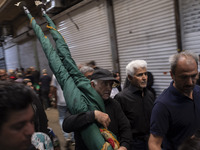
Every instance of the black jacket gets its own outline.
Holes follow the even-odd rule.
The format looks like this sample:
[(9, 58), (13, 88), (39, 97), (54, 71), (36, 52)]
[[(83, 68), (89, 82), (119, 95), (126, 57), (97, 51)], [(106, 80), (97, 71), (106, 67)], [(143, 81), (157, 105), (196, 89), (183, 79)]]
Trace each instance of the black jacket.
[(116, 95), (115, 98), (121, 105), (122, 109), (129, 120), (131, 125), (131, 129), (133, 137), (134, 138), (141, 136), (145, 136), (149, 134), (150, 130), (150, 118), (154, 100), (154, 95), (149, 90), (145, 89), (144, 90), (144, 97), (142, 97), (142, 91), (135, 87), (130, 84), (129, 87), (126, 88), (121, 92)]
[[(124, 114), (121, 108), (119, 103), (117, 101), (110, 98), (104, 102), (105, 104), (106, 112), (109, 116), (111, 120), (111, 122), (109, 126), (108, 125), (108, 130), (112, 131), (117, 137), (118, 141), (119, 141), (121, 146), (125, 146), (128, 150), (131, 137), (130, 123)], [(72, 115), (68, 112), (67, 111), (66, 117), (63, 122), (63, 130), (66, 132), (74, 132), (75, 134), (76, 148), (74, 149), (79, 150), (87, 150), (87, 149), (81, 137), (81, 133), (80, 135), (81, 130), (85, 128), (88, 125), (95, 122), (95, 118), (93, 110), (89, 112), (81, 113), (80, 114)]]

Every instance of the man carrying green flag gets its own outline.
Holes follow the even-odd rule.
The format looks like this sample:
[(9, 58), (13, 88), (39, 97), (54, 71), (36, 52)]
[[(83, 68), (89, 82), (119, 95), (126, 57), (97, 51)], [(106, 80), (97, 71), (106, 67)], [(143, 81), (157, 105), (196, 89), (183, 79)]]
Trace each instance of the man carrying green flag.
[[(56, 27), (52, 21), (47, 15), (43, 8), (42, 9), (43, 15), (48, 23), (47, 27), (50, 31), (53, 38), (56, 43), (56, 51), (53, 47), (49, 40), (44, 34), (41, 29), (37, 24), (35, 20), (31, 15), (29, 11), (26, 7), (23, 2), (19, 2), (20, 5), (24, 10), (30, 20), (32, 26), (34, 31), (40, 42), (47, 58), (52, 71), (55, 75), (62, 89), (64, 94), (65, 100), (68, 99), (66, 103), (69, 109), (70, 113), (75, 114), (83, 112), (95, 110), (99, 110), (105, 113), (105, 107), (102, 99), (98, 93), (91, 87), (90, 82), (78, 69), (74, 61), (71, 57), (70, 51), (69, 51), (68, 47), (63, 38), (60, 34), (56, 29)], [(92, 150), (96, 150), (105, 149), (111, 150), (114, 148), (109, 144), (108, 144), (100, 133), (99, 128), (95, 123), (93, 123), (83, 130), (81, 131), (81, 135), (88, 149)], [(115, 146), (117, 150), (119, 146), (117, 141), (115, 140)], [(36, 0), (37, 6), (42, 3)], [(108, 145), (106, 149), (105, 145)]]

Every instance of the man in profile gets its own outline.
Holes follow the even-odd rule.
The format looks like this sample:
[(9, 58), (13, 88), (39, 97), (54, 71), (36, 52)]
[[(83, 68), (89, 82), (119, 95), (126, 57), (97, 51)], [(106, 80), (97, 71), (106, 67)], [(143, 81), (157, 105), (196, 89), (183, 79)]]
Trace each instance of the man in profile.
[(150, 118), (154, 100), (154, 96), (152, 92), (147, 88), (147, 83), (148, 79), (147, 72), (147, 65), (146, 61), (142, 60), (134, 60), (129, 63), (126, 67), (126, 74), (128, 79), (130, 83), (129, 86), (115, 96), (115, 98), (121, 105), (122, 109), (129, 120), (131, 125), (131, 128), (132, 138), (130, 146), (131, 146), (131, 150), (148, 150), (148, 142), (150, 127)]
[(21, 84), (17, 83), (12, 83), (4, 81), (0, 81), (0, 117), (1, 115), (0, 124), (0, 149), (5, 150), (30, 150), (35, 149), (33, 145), (32, 147), (31, 141), (31, 137), (34, 132), (34, 112), (32, 106), (33, 98), (35, 97), (33, 91), (29, 88)]

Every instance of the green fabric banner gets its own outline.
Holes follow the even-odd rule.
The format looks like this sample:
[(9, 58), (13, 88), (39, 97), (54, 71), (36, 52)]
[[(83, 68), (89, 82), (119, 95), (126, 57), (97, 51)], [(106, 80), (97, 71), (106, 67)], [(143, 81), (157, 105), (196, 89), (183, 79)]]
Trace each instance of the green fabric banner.
[[(102, 99), (99, 94), (95, 90), (95, 89), (91, 87), (90, 82), (84, 75), (80, 72), (71, 56), (69, 49), (64, 39), (60, 33), (56, 29), (56, 27), (50, 18), (45, 14), (43, 15), (46, 19), (48, 23), (48, 27), (54, 40), (56, 43), (56, 49), (54, 49), (50, 41), (44, 34), (39, 26), (36, 22), (34, 18), (28, 13), (28, 17), (30, 20), (33, 29), (41, 44), (45, 54), (49, 62), (50, 67), (52, 71), (55, 75), (57, 79), (63, 90), (63, 92), (68, 108), (72, 114), (94, 110), (99, 110), (105, 113), (105, 108), (104, 103)], [(81, 132), (82, 137), (85, 143), (89, 150), (101, 150), (105, 142), (105, 141), (99, 130), (99, 127), (94, 123), (93, 123)], [(113, 149), (110, 145), (107, 150), (111, 150)]]

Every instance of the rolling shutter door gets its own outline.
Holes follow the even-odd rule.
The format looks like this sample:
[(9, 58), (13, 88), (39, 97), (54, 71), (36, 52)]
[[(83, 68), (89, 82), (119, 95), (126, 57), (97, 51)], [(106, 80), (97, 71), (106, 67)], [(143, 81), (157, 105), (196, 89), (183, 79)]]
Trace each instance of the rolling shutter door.
[(120, 64), (120, 69), (123, 82), (126, 76), (125, 72), (125, 68), (128, 63), (133, 60), (139, 59), (143, 59), (147, 61), (148, 65), (148, 70), (153, 73), (154, 79), (154, 87), (156, 91), (157, 96), (166, 88), (169, 86), (171, 79), (169, 72), (170, 69), (168, 59), (170, 55), (176, 53), (177, 46), (176, 39), (175, 19), (174, 8), (174, 4), (173, 0), (167, 0), (163, 1), (151, 0), (152, 1), (144, 0), (114, 0), (114, 9), (116, 24), (117, 35), (119, 56)]
[(182, 45), (184, 50), (190, 50), (198, 54), (200, 54), (200, 8), (200, 0), (181, 0), (179, 1), (180, 5), (181, 25), (182, 29)]
[(108, 28), (107, 13), (106, 6), (106, 2), (103, 0), (99, 0), (101, 1), (93, 1), (84, 6), (61, 17), (56, 20), (55, 21), (58, 31), (62, 34), (66, 41), (68, 45), (71, 52), (71, 54), (73, 58), (77, 64), (81, 63), (85, 63), (90, 61), (93, 60), (96, 62), (98, 67), (101, 67), (107, 69), (111, 71), (112, 69), (112, 62), (110, 46), (110, 42)]
[(34, 49), (33, 40), (29, 40), (27, 41), (19, 44), (19, 50), (21, 66), (25, 69), (26, 69), (32, 66), (35, 66), (35, 58)]
[[(30, 68), (28, 67), (34, 66), (36, 70), (40, 71), (41, 73), (42, 69), (47, 69), (47, 72), (50, 76), (52, 73), (49, 66), (47, 59), (42, 49), (41, 45), (39, 41), (36, 37), (34, 37), (30, 39), (20, 43), (19, 46), (19, 58), (21, 66), (25, 69)], [(44, 34), (49, 37), (50, 41), (51, 40), (51, 36), (50, 38), (49, 34)]]
[(0, 69), (6, 69), (5, 57), (4, 52), (3, 46), (2, 48), (0, 45)]
[(11, 37), (7, 37), (5, 41), (6, 45), (5, 43), (4, 46), (5, 62), (7, 71), (12, 70), (16, 70), (14, 69), (19, 68), (18, 50), (17, 48), (18, 48), (16, 44), (16, 42), (15, 44), (12, 40), (14, 39)]
[(17, 49), (17, 45), (14, 45), (10, 47), (6, 49), (5, 48), (5, 53), (6, 63), (7, 71), (12, 70), (16, 70), (14, 69), (19, 68), (18, 55)]

